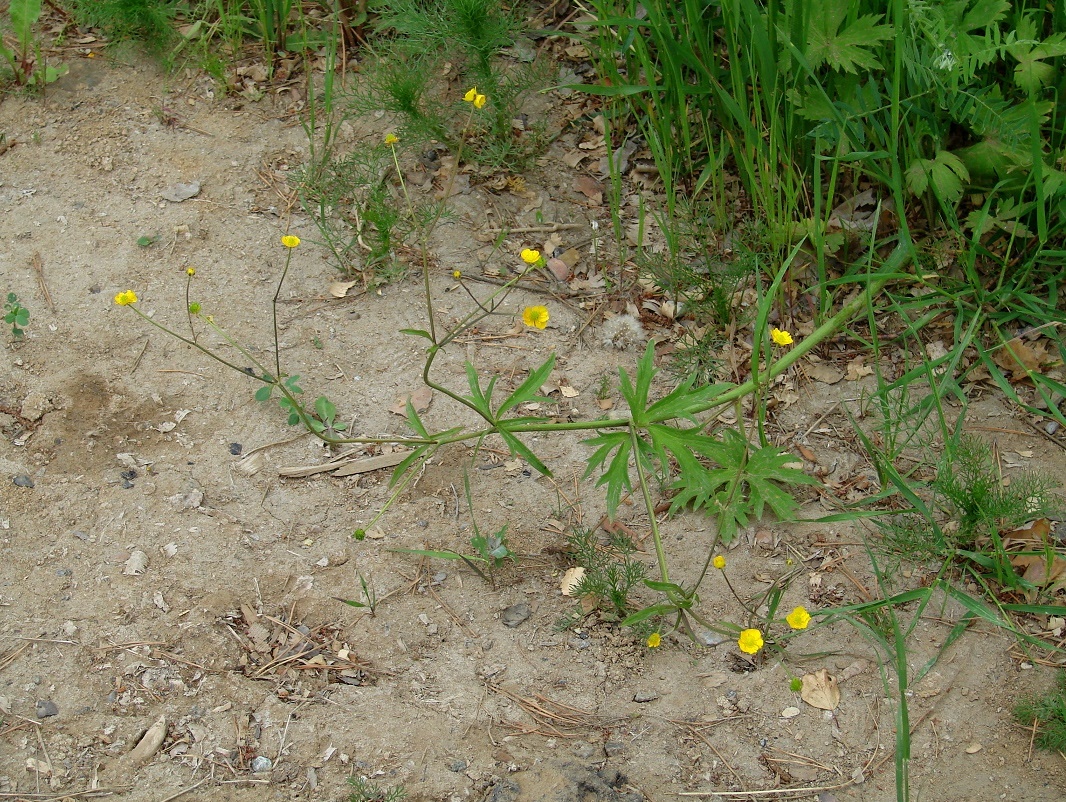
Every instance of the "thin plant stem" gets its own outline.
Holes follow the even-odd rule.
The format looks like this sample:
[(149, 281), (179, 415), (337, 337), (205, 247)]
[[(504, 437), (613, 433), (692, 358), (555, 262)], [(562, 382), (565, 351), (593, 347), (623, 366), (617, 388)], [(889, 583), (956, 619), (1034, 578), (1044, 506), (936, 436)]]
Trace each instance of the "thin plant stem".
[(278, 301), (291, 261), (293, 248), (288, 248), (286, 262), (275, 293), (272, 302), (273, 336), (274, 340), (275, 362), (276, 371), (275, 378), (280, 384), (281, 377), (280, 358), (279, 334), (277, 312)]
[(668, 567), (655, 512), (655, 506), (651, 497), (644, 472), (641, 465), (640, 449), (640, 443), (637, 433), (637, 427), (630, 422), (629, 430), (637, 475), (646, 509), (649, 516), (649, 523), (655, 549), (656, 557), (661, 579), (664, 582), (669, 582)]

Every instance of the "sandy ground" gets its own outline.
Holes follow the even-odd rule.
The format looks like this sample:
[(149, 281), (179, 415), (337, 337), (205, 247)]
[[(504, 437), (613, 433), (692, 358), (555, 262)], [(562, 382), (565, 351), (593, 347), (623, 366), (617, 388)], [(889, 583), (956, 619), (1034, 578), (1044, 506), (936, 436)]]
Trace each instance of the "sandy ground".
[[(4, 799), (113, 797), (129, 801), (191, 800), (346, 799), (352, 774), (406, 789), (413, 800), (668, 800), (683, 792), (731, 791), (739, 799), (893, 800), (894, 708), (871, 646), (845, 625), (816, 629), (799, 641), (789, 665), (773, 659), (750, 671), (732, 642), (702, 647), (671, 635), (654, 651), (630, 633), (596, 617), (559, 629), (575, 602), (560, 593), (560, 574), (568, 567), (557, 523), (599, 520), (603, 496), (582, 475), (587, 447), (566, 436), (536, 444), (556, 479), (543, 479), (490, 443), (479, 454), (459, 447), (440, 455), (378, 525), (379, 538), (352, 539), (388, 498), (388, 472), (282, 479), (283, 468), (322, 464), (330, 453), (252, 399), (256, 384), (160, 333), (111, 301), (117, 291), (135, 289), (143, 310), (184, 332), (185, 268), (195, 266), (194, 292), (208, 314), (269, 360), (270, 303), (286, 254), (277, 242), (286, 229), (302, 237), (280, 304), (283, 359), (311, 396), (327, 394), (359, 435), (405, 434), (404, 420), (387, 409), (418, 386), (423, 349), (396, 330), (424, 325), (418, 277), (337, 300), (326, 289), (338, 276), (315, 244), (315, 227), (260, 179), (300, 165), (308, 149), (285, 94), (256, 102), (219, 98), (203, 78), (162, 76), (150, 65), (78, 59), (45, 99), (6, 96), (0, 104), (0, 128), (15, 145), (0, 156), (0, 290), (16, 292), (33, 315), (24, 341), (5, 343), (0, 379), (0, 782)], [(1066, 798), (1062, 756), (1036, 752), (1009, 712), (1017, 696), (1049, 688), (1052, 670), (1028, 663), (1008, 638), (977, 625), (911, 691), (915, 800), (1060, 800)], [(759, 539), (746, 532), (728, 554), (732, 583), (746, 594), (799, 565), (786, 606), (858, 601), (874, 585), (859, 533), (847, 526), (769, 524)], [(552, 352), (577, 396), (560, 400), (553, 414), (594, 419), (599, 380), (637, 355), (604, 347), (582, 308), (555, 305), (549, 329), (500, 340), (475, 339), (440, 360), (438, 377), (460, 388), (464, 358), (500, 374), (511, 387)], [(477, 239), (482, 226), (538, 223), (526, 200), (489, 191), (474, 179), (435, 238), (434, 305), (443, 321), (467, 309), (449, 274), (508, 261)], [(479, 526), (493, 531), (506, 523), (518, 563), (500, 571), (494, 588), (460, 564), (396, 553), (397, 548), (462, 548), (472, 532), (461, 485), (467, 465)], [(608, 212), (576, 192), (557, 145), (525, 180), (542, 198), (539, 221), (609, 226)], [(1001, 451), (1032, 452), (1025, 466), (1063, 476), (1063, 455), (1019, 423), (994, 396), (974, 405), (969, 423), (995, 429)], [(846, 438), (847, 418), (833, 412), (803, 442), (842, 478), (870, 471)], [(662, 525), (679, 580), (694, 576), (711, 537), (704, 517), (684, 514)], [(797, 402), (779, 417), (782, 431), (806, 431), (836, 398), (856, 396), (858, 386), (800, 383)], [(847, 677), (835, 712), (814, 709), (789, 690), (789, 677), (822, 668)], [(931, 607), (913, 635), (912, 672), (935, 654), (960, 610)], [(736, 616), (724, 585), (714, 576), (702, 594), (708, 615)], [(335, 601), (359, 595), (359, 574), (384, 598), (374, 616)], [(469, 421), (437, 397), (425, 417), (440, 428)], [(169, 186), (200, 181), (201, 194), (180, 204), (160, 199)], [(162, 740), (144, 758), (131, 750), (154, 725)], [(626, 505), (621, 520), (646, 537), (646, 520)], [(512, 317), (486, 322), (483, 334), (506, 334)], [(217, 334), (201, 341), (239, 360)], [(512, 236), (502, 253), (537, 243)], [(547, 296), (519, 293), (512, 309)], [(33, 265), (38, 254), (49, 300)], [(826, 514), (812, 501), (805, 517)]]

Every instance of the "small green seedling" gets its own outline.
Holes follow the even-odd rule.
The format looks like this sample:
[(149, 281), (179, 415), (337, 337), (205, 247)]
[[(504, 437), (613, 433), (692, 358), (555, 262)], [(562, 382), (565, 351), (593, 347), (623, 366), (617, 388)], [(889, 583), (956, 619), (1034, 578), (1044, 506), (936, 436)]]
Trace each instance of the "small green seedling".
[[(394, 549), (399, 553), (414, 554), (427, 557), (463, 561), (483, 579), (495, 588), (494, 573), (507, 559), (515, 560), (515, 554), (509, 548), (506, 541), (508, 524), (504, 524), (496, 533), (487, 535), (482, 534), (474, 518), (472, 500), (469, 483), (469, 475), (464, 473), (464, 488), (470, 510), (474, 536), (469, 540), (475, 554), (465, 555), (453, 550)], [(478, 564), (488, 569), (487, 574)]]
[(24, 329), (28, 324), (30, 317), (29, 311), (21, 305), (16, 294), (10, 291), (6, 298), (4, 322), (11, 325), (13, 338), (20, 339), (24, 337)]
[(359, 601), (352, 599), (346, 599), (338, 597), (332, 597), (336, 600), (353, 607), (358, 608), (367, 608), (372, 616), (376, 615), (376, 608), (379, 600), (373, 587), (360, 572), (358, 576), (361, 587), (361, 594), (364, 601)]
[(155, 244), (160, 238), (158, 235), (142, 235), (137, 240), (137, 245), (143, 248), (148, 248)]

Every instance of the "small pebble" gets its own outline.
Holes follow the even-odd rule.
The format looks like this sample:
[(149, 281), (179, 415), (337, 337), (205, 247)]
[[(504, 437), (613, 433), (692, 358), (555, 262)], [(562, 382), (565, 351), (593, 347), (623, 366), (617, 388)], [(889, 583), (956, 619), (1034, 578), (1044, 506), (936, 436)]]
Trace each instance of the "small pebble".
[(620, 755), (624, 752), (624, 745), (622, 742), (614, 741), (607, 741), (604, 745), (604, 751), (608, 757), (616, 757)]
[(634, 694), (633, 701), (639, 703), (645, 703), (653, 701), (659, 698), (659, 694), (653, 691), (647, 691), (639, 692), (639, 691)]
[(573, 747), (573, 754), (580, 759), (588, 759), (592, 757), (596, 754), (596, 750), (591, 743), (583, 741), (578, 741)]
[(531, 607), (527, 604), (522, 602), (505, 608), (501, 613), (501, 620), (504, 625), (511, 628), (517, 627), (525, 621), (531, 616), (532, 612)]
[(37, 701), (36, 706), (36, 714), (37, 718), (42, 719), (58, 715), (59, 711), (57, 705), (50, 700), (42, 699)]
[(35, 484), (30, 476), (23, 474), (13, 476), (13, 483), (17, 486), (27, 488), (34, 488)]
[(456, 759), (449, 762), (448, 769), (451, 771), (457, 773), (465, 771), (468, 766), (467, 761), (460, 759)]
[(1056, 421), (1052, 421), (1045, 425), (1045, 431), (1050, 435), (1054, 435), (1060, 427), (1060, 424)]
[(248, 765), (253, 773), (263, 773), (268, 772), (272, 769), (273, 763), (269, 758), (260, 755), (252, 759)]
[(242, 444), (235, 442), (229, 444), (229, 453), (232, 455), (237, 456), (241, 454), (243, 450)]

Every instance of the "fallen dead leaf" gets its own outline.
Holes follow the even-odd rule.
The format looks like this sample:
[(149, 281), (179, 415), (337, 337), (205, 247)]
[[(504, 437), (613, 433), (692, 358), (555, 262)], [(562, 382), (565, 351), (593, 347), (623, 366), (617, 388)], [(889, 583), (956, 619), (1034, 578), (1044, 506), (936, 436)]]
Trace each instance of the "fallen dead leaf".
[(329, 286), (329, 291), (332, 296), (336, 298), (345, 298), (349, 290), (359, 282), (357, 279), (352, 281), (342, 282), (332, 282)]
[(599, 182), (590, 176), (586, 175), (579, 175), (575, 181), (574, 188), (586, 197), (595, 205), (601, 205), (603, 201), (603, 187)]
[(983, 745), (975, 742), (968, 745), (965, 749), (966, 754), (975, 754), (983, 750)]
[(834, 678), (823, 668), (815, 672), (804, 675), (802, 679), (801, 699), (813, 707), (824, 710), (835, 710), (840, 703), (840, 691)]
[(606, 399), (597, 399), (597, 404), (601, 410), (605, 410), (604, 411), (612, 409), (614, 405), (614, 400), (608, 398)]
[(562, 384), (560, 388), (561, 395), (566, 398), (574, 398), (580, 395), (580, 391), (568, 384)]
[(862, 378), (873, 374), (873, 368), (863, 364), (864, 361), (863, 357), (858, 357), (847, 364), (846, 381), (856, 381)]
[(570, 267), (561, 259), (552, 257), (546, 261), (546, 265), (553, 275), (556, 280), (561, 281), (566, 281), (570, 273)]
[(395, 414), (402, 415), (406, 415), (406, 405), (409, 400), (416, 412), (420, 414), (426, 411), (429, 407), (431, 403), (433, 395), (432, 390), (426, 385), (407, 395), (399, 397), (396, 403), (388, 410)]
[(564, 596), (571, 596), (581, 581), (585, 573), (585, 567), (577, 566), (571, 568), (564, 572), (561, 582), (561, 591)]
[(1048, 360), (1047, 347), (1044, 340), (1040, 340), (1030, 346), (1019, 338), (1014, 338), (1006, 343), (994, 353), (993, 359), (997, 365), (1009, 372), (1011, 381), (1017, 381), (1026, 377), (1032, 372), (1039, 372), (1040, 366)]
[(832, 385), (837, 383), (844, 378), (844, 373), (836, 368), (824, 363), (809, 364), (805, 369), (808, 376), (819, 382)]

